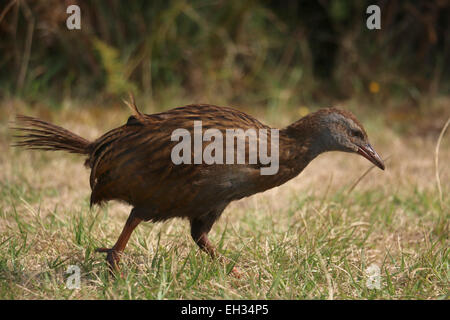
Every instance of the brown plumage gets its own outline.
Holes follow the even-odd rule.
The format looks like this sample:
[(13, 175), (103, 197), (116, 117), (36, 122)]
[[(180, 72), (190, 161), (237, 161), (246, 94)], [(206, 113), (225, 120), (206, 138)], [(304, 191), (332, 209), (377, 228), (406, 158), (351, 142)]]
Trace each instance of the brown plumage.
[[(194, 121), (202, 121), (203, 131), (212, 128), (220, 130), (225, 136), (226, 129), (267, 129), (270, 142), (270, 128), (251, 116), (236, 109), (209, 105), (190, 105), (151, 115), (141, 114), (133, 102), (129, 105), (134, 113), (124, 125), (108, 132), (92, 143), (64, 129), (41, 120), (25, 116), (17, 116), (17, 122), (22, 125), (17, 129), (21, 132), (15, 145), (41, 150), (60, 150), (87, 155), (86, 165), (90, 167), (91, 205), (111, 200), (121, 200), (134, 207), (116, 244), (110, 249), (98, 249), (108, 253), (107, 260), (113, 269), (118, 269), (119, 253), (123, 251), (134, 228), (142, 221), (162, 221), (176, 217), (186, 218), (190, 221), (192, 238), (201, 248), (215, 257), (215, 249), (206, 237), (212, 226), (230, 202), (280, 185), (296, 176), (320, 153), (328, 151), (358, 152), (383, 170), (385, 165), (368, 142), (367, 135), (362, 126), (351, 113), (333, 108), (323, 109), (307, 116), (279, 131), (279, 171), (272, 175), (262, 175), (260, 169), (265, 166), (259, 162), (248, 165), (249, 148), (246, 144), (246, 164), (174, 164), (171, 158), (171, 151), (178, 142), (170, 139), (175, 129), (184, 128), (193, 135)], [(203, 150), (209, 143), (203, 143)]]

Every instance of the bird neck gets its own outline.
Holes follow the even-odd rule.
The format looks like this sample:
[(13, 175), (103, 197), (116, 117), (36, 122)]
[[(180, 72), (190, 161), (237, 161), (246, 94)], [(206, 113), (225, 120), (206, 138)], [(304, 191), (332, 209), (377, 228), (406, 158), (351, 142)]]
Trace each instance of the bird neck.
[(280, 175), (285, 176), (290, 179), (297, 175), (315, 158), (320, 154), (326, 151), (321, 140), (321, 136), (311, 131), (305, 131), (305, 134), (299, 135), (293, 135), (289, 127), (288, 127), (280, 131)]
[(293, 123), (280, 131), (280, 151), (282, 147), (287, 152), (283, 154), (284, 160), (288, 163), (293, 164), (299, 160), (304, 163), (299, 166), (304, 168), (307, 164), (320, 154), (324, 152), (331, 151), (333, 148), (327, 133), (318, 115), (316, 114), (311, 114)]
[(261, 176), (259, 177), (260, 186), (264, 186), (263, 191), (280, 185), (297, 176), (315, 157), (324, 152), (328, 151), (327, 145), (319, 126), (316, 125), (308, 119), (303, 118), (289, 126), (279, 131), (279, 168), (277, 173), (273, 175)]

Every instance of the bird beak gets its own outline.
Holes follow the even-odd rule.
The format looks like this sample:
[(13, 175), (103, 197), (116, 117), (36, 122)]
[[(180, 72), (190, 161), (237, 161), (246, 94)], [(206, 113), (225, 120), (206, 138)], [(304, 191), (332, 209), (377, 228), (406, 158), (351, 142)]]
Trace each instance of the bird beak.
[(374, 149), (372, 147), (370, 144), (368, 144), (364, 146), (358, 146), (358, 153), (370, 161), (375, 165), (384, 171), (385, 167), (384, 162)]

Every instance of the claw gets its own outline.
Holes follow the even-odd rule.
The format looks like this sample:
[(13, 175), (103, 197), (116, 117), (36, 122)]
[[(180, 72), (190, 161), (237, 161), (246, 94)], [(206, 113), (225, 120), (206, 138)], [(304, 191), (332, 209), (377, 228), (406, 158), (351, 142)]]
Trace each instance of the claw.
[[(120, 262), (120, 253), (114, 249), (112, 248), (98, 248), (97, 247), (96, 252), (103, 253), (107, 253), (106, 261), (107, 261), (109, 268), (111, 273), (114, 274), (119, 271), (118, 263)], [(120, 277), (123, 277), (122, 273)]]
[(238, 269), (235, 265), (230, 272), (234, 277), (238, 279), (242, 278), (243, 275), (239, 268)]

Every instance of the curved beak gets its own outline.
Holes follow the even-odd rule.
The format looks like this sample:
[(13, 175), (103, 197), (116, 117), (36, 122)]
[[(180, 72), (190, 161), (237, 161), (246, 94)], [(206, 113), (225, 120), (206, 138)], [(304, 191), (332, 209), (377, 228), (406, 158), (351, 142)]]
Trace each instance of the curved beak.
[(364, 146), (358, 146), (358, 153), (370, 161), (375, 165), (384, 171), (385, 167), (385, 166), (383, 161), (376, 151), (374, 150), (370, 144), (368, 144)]

